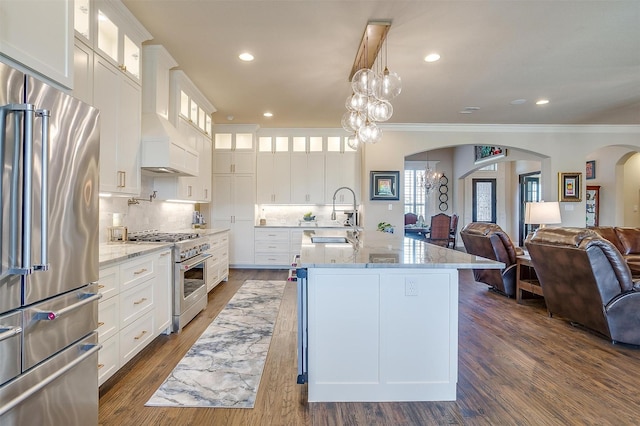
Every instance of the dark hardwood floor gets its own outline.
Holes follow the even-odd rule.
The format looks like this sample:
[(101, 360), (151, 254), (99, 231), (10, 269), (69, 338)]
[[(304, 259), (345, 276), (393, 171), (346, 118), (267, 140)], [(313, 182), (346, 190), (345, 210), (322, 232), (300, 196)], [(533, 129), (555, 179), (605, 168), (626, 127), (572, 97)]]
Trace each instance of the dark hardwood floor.
[(527, 299), (519, 306), (514, 300), (488, 291), (486, 285), (475, 283), (470, 271), (462, 271), (460, 280), (459, 329), (459, 376), (457, 402), (367, 403), (306, 403), (306, 385), (296, 385), (296, 326), (295, 283), (287, 283), (254, 409), (161, 408), (143, 406), (194, 342), (246, 279), (286, 279), (286, 271), (260, 270), (232, 270), (229, 281), (220, 285), (210, 294), (208, 307), (178, 335), (160, 336), (100, 388), (100, 425), (107, 425), (384, 425), (640, 425), (640, 348), (616, 345), (558, 318), (548, 318), (542, 299)]

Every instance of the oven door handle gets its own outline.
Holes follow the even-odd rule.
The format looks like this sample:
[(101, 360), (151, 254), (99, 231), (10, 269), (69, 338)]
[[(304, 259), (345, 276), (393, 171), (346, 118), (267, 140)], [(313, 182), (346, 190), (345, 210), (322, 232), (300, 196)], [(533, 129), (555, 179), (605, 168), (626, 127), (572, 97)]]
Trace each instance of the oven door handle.
[(201, 254), (189, 259), (186, 261), (179, 264), (179, 266), (180, 270), (185, 271), (191, 269), (201, 263), (212, 257), (214, 255), (206, 253), (208, 254)]

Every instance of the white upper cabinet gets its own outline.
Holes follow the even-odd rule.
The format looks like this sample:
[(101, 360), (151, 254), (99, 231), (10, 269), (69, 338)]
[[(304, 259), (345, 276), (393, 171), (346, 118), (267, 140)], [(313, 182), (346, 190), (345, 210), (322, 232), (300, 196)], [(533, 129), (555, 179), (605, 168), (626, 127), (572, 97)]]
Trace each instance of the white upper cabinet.
[[(325, 201), (328, 204), (333, 202), (333, 195), (338, 188), (345, 186), (353, 189), (356, 194), (360, 194), (361, 187), (360, 182), (360, 157), (357, 150), (350, 149), (346, 143), (346, 137), (334, 136), (327, 137), (327, 150), (325, 158)], [(351, 195), (348, 192), (342, 191), (336, 195), (336, 203), (352, 203)], [(362, 199), (357, 201), (362, 204)]]
[(100, 119), (101, 134), (100, 153), (100, 190), (106, 192), (118, 193), (124, 195), (138, 195), (140, 191), (140, 173), (138, 152), (140, 144), (141, 114), (141, 87), (125, 77), (102, 58), (96, 55), (94, 66), (94, 105), (101, 110)]
[(73, 96), (93, 106), (93, 77), (94, 53), (92, 49), (84, 43), (82, 42), (80, 38), (76, 37), (74, 49), (74, 79)]
[(11, 59), (18, 65), (38, 73), (46, 79), (64, 88), (73, 89), (74, 49), (74, 38), (73, 15), (74, 0), (43, 1), (39, 0), (0, 0), (0, 54)]
[(104, 0), (96, 0), (94, 6), (97, 17), (97, 24), (95, 39), (93, 47), (98, 53), (135, 81), (140, 81), (141, 69), (141, 45), (143, 41), (153, 38), (139, 23), (127, 8), (121, 2)]
[(142, 42), (152, 37), (121, 2), (112, 0), (97, 0), (92, 3), (91, 12), (94, 16), (95, 32), (89, 31), (89, 35), (96, 33), (92, 44), (94, 51), (93, 84), (93, 105), (100, 109), (101, 135), (100, 164), (100, 191), (123, 195), (140, 195), (140, 162), (139, 151), (141, 140), (141, 103), (140, 52)]
[(257, 202), (260, 204), (281, 204), (290, 203), (290, 163), (289, 138), (285, 136), (261, 136), (258, 141), (257, 168)]
[(323, 136), (317, 136), (305, 137), (299, 136), (292, 137), (291, 174), (291, 202), (295, 204), (324, 204), (324, 189), (325, 155), (323, 149)]
[[(189, 166), (195, 176), (191, 177), (160, 177), (154, 179), (154, 187), (158, 192), (158, 196), (162, 199), (174, 199), (183, 201), (204, 202), (210, 202), (212, 197), (211, 186), (211, 164), (212, 160), (211, 143), (211, 114), (217, 110), (202, 94), (182, 70), (171, 70), (170, 77), (169, 117), (171, 122), (175, 122), (183, 141), (188, 148), (198, 153), (194, 163)], [(157, 111), (159, 115), (162, 111)]]
[(256, 167), (255, 142), (257, 126), (253, 125), (216, 125), (214, 131), (213, 148), (214, 152), (213, 157), (213, 173), (251, 174), (255, 173)]

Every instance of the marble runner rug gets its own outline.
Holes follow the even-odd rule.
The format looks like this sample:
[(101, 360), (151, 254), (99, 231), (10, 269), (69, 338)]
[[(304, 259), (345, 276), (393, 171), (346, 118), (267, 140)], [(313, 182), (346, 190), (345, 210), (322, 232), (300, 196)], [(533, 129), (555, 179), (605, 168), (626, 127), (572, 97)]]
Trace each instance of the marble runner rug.
[(198, 339), (164, 382), (145, 405), (150, 406), (198, 407), (253, 408), (275, 323), (279, 309), (285, 284), (285, 281), (269, 281), (247, 280), (224, 308)]

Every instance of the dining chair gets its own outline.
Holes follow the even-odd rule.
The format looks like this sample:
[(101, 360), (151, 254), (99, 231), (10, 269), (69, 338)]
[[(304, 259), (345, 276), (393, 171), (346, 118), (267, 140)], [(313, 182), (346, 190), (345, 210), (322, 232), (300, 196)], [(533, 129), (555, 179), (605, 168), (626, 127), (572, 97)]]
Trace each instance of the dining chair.
[(431, 223), (430, 230), (429, 234), (426, 239), (426, 242), (444, 247), (448, 247), (450, 239), (451, 220), (450, 216), (443, 213), (440, 213), (431, 217)]
[(412, 213), (405, 213), (404, 220), (404, 224), (407, 225), (415, 225), (417, 222), (418, 217), (416, 214)]
[(448, 247), (454, 249), (456, 248), (456, 236), (458, 224), (458, 219), (459, 219), (457, 214), (453, 214), (451, 217), (450, 231)]

